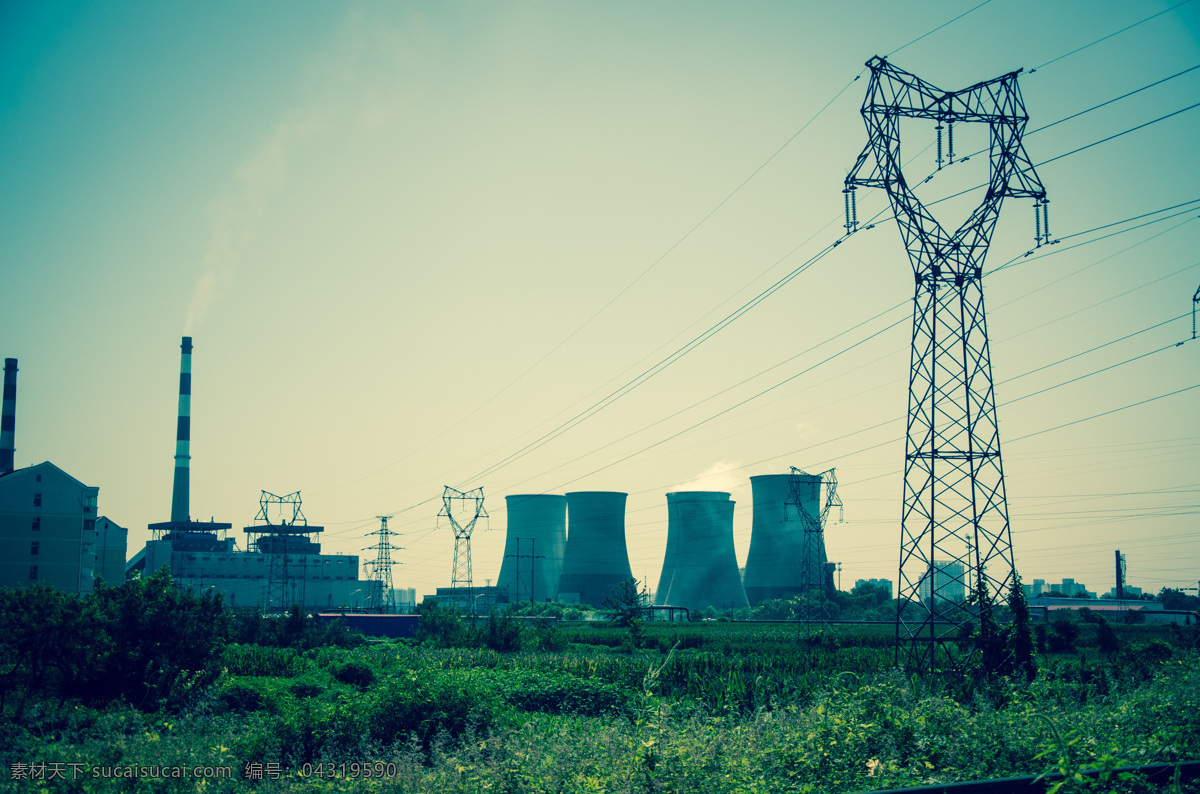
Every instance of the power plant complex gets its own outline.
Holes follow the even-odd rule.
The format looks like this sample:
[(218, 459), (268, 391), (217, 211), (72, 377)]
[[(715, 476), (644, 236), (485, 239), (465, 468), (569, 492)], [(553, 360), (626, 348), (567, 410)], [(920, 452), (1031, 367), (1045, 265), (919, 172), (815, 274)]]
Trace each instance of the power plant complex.
[[(231, 523), (193, 518), (190, 481), (193, 338), (182, 337), (170, 520), (148, 524), (152, 538), (126, 562), (126, 529), (97, 513), (98, 488), (82, 484), (49, 461), (22, 469), (14, 468), (17, 360), (6, 358), (0, 457), (0, 586), (18, 586), (44, 580), (64, 592), (88, 593), (98, 578), (113, 584), (165, 568), (180, 587), (196, 592), (220, 592), (231, 607), (277, 612), (296, 606), (308, 611), (383, 608), (390, 601), (379, 592), (390, 579), (390, 571), (376, 570), (371, 579), (359, 579), (359, 556), (321, 553), (321, 526), (309, 524), (302, 511), (299, 492), (280, 497), (262, 490), (255, 522), (243, 528), (246, 543), (240, 548)], [(752, 476), (753, 510), (752, 538), (744, 575), (738, 566), (733, 534), (734, 502), (726, 491), (679, 491), (666, 494), (669, 537), (653, 604), (697, 611), (747, 608), (765, 601), (833, 587), (820, 526), (812, 533), (820, 508), (821, 476), (793, 473)], [(633, 579), (626, 539), (626, 492), (579, 491), (564, 494), (508, 494), (505, 549), (495, 587), (471, 589), (467, 597), (474, 612), (474, 599), (487, 595), (489, 603), (564, 601), (602, 607), (616, 588)], [(461, 602), (458, 582), (453, 588), (441, 588)], [(391, 568), (387, 554), (374, 567)]]

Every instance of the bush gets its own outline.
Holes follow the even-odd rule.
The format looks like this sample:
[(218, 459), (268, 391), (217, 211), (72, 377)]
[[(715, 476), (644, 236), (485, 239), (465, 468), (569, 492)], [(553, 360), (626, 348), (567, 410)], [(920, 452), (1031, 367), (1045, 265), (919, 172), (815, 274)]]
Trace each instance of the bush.
[(263, 709), (266, 701), (262, 693), (247, 684), (235, 681), (228, 684), (222, 688), (218, 698), (219, 702), (229, 711), (252, 712)]
[(460, 736), (470, 724), (484, 730), (492, 727), (501, 712), (499, 698), (477, 670), (432, 671), (428, 670), (391, 683), (378, 691), (367, 711), (371, 737), (382, 744), (402, 743), (412, 734), (427, 748), (438, 733), (443, 730), (452, 736)]
[(489, 648), (498, 652), (509, 653), (520, 650), (522, 639), (522, 629), (519, 623), (507, 614), (500, 615), (494, 607), (490, 612), (484, 637), (484, 644)]
[(1050, 626), (1051, 631), (1048, 638), (1049, 649), (1053, 652), (1073, 652), (1081, 631), (1080, 626), (1065, 617), (1059, 617)]
[(356, 660), (349, 660), (337, 665), (333, 669), (333, 676), (338, 681), (365, 689), (375, 682), (376, 677), (372, 668), (362, 661)]

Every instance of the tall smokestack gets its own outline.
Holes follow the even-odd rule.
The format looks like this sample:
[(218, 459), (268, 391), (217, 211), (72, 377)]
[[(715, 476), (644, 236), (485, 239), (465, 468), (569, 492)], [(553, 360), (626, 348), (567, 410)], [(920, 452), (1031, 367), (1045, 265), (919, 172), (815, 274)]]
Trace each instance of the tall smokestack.
[(171, 522), (188, 522), (190, 518), (189, 491), (190, 432), (191, 361), (192, 339), (189, 335), (182, 338), (176, 450), (171, 515)]
[(0, 475), (14, 471), (15, 435), (15, 417), (16, 385), (18, 368), (16, 358), (6, 358), (4, 369), (2, 414), (0, 418)]

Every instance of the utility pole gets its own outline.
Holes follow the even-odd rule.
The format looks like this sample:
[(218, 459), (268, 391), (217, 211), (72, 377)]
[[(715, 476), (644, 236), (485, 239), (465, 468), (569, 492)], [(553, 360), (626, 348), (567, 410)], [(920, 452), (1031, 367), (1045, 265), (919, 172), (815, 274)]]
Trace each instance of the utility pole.
[[(982, 285), (983, 265), (1004, 198), (1033, 198), (1037, 244), (1051, 244), (1046, 193), (1020, 140), (1028, 120), (1014, 72), (953, 92), (944, 91), (876, 56), (866, 63), (872, 74), (861, 111), (870, 138), (844, 183), (847, 234), (858, 229), (854, 190), (862, 186), (885, 190), (907, 250), (915, 278), (896, 626), (896, 663), (918, 670), (963, 670), (972, 660), (958, 651), (960, 632), (966, 624), (994, 625), (984, 618), (1011, 591), (1014, 568)], [(989, 180), (983, 201), (955, 232), (945, 229), (916, 196), (901, 171), (901, 119), (929, 120), (937, 124), (939, 169), (942, 164), (941, 129), (963, 123), (986, 124), (990, 133)], [(974, 596), (969, 610), (947, 596), (962, 589)], [(974, 653), (998, 639), (979, 636)], [(963, 552), (969, 539), (973, 551)]]
[[(835, 469), (830, 469), (818, 475), (810, 475), (800, 469), (791, 467), (789, 505), (793, 506), (800, 521), (803, 540), (801, 551), (801, 608), (798, 617), (801, 624), (824, 623), (829, 619), (827, 605), (829, 598), (826, 583), (826, 554), (823, 535), (830, 508), (835, 505), (841, 507), (842, 503), (837, 494)], [(817, 511), (816, 516), (806, 508), (805, 504), (813, 504)], [(826, 499), (821, 498), (823, 485)]]
[[(517, 568), (515, 580), (518, 582), (518, 602), (519, 600), (520, 564), (520, 559), (530, 559), (530, 586), (528, 592), (529, 596), (529, 600), (531, 604), (535, 601), (535, 587), (536, 559), (544, 558), (544, 555), (536, 555), (536, 538), (520, 538), (516, 538), (517, 544), (517, 554), (506, 555), (506, 558), (517, 558)], [(520, 554), (521, 541), (527, 539), (531, 541), (531, 552), (528, 556)]]

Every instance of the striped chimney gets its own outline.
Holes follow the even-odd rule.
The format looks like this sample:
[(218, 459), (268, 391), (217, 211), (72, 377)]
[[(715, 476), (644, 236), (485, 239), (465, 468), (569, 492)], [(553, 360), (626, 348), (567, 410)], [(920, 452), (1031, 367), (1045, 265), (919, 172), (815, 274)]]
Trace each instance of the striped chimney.
[(6, 358), (4, 369), (2, 415), (0, 419), (0, 475), (14, 471), (16, 386), (18, 367), (16, 358)]
[(192, 349), (192, 337), (186, 336), (182, 338), (176, 449), (171, 514), (171, 522), (188, 522), (190, 518), (190, 482), (189, 478), (190, 444), (191, 353)]

